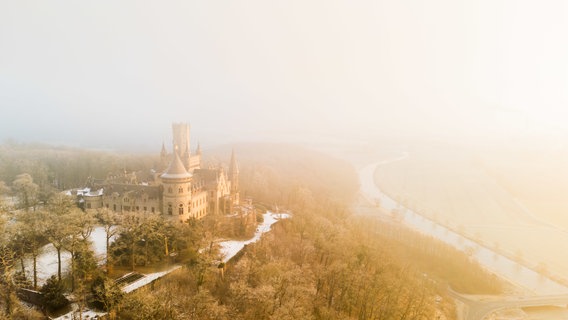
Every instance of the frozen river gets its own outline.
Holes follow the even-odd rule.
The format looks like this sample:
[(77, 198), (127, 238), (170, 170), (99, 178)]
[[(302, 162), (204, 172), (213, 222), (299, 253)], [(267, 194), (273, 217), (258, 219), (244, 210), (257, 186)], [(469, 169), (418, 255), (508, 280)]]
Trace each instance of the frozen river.
[(484, 267), (491, 272), (505, 279), (538, 295), (547, 295), (564, 294), (568, 293), (568, 288), (538, 273), (531, 269), (519, 264), (504, 256), (465, 237), (403, 206), (382, 192), (376, 185), (374, 179), (374, 173), (377, 167), (395, 161), (402, 160), (408, 156), (406, 155), (395, 159), (374, 163), (363, 168), (359, 171), (359, 175), (361, 186), (361, 192), (369, 199), (379, 199), (381, 207), (389, 211), (396, 209), (402, 213), (402, 222), (406, 225), (415, 230), (434, 237), (462, 251), (472, 252), (472, 256)]

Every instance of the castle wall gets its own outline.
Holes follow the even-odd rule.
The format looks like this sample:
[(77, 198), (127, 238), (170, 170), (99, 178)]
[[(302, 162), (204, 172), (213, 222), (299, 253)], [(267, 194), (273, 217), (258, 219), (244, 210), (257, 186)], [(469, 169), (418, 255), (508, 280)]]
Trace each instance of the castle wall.
[(191, 203), (191, 216), (194, 218), (199, 219), (203, 217), (208, 214), (207, 192), (204, 190), (199, 190), (195, 192), (194, 192)]
[(193, 170), (202, 168), (201, 167), (201, 156), (199, 155), (193, 155), (190, 157), (189, 164), (189, 168), (187, 168), (189, 172), (193, 172)]
[[(190, 155), (190, 128), (188, 124), (175, 122), (172, 127), (174, 151), (169, 156), (164, 146), (162, 146), (161, 157), (161, 167), (165, 168), (167, 162), (171, 163), (166, 172), (154, 174), (155, 183), (151, 185), (141, 184), (135, 179), (118, 180), (112, 177), (100, 186), (99, 194), (90, 194), (83, 199), (85, 208), (94, 210), (105, 207), (116, 212), (134, 212), (162, 214), (184, 222), (191, 218), (199, 219), (209, 214), (224, 214), (233, 212), (233, 205), (239, 205), (238, 188), (238, 169), (234, 153), (231, 157), (231, 166), (228, 174), (220, 167), (216, 169), (201, 169), (201, 150), (199, 146), (195, 155)], [(137, 177), (133, 175), (124, 177)]]
[(161, 199), (157, 198), (150, 198), (142, 196), (139, 197), (127, 194), (120, 195), (116, 193), (112, 194), (103, 196), (102, 206), (103, 206), (116, 212), (129, 212), (152, 213), (156, 213), (158, 214), (162, 212), (162, 206)]
[(93, 209), (98, 209), (103, 207), (103, 196), (101, 195), (99, 196), (84, 196), (83, 198), (85, 202), (85, 208), (86, 210)]

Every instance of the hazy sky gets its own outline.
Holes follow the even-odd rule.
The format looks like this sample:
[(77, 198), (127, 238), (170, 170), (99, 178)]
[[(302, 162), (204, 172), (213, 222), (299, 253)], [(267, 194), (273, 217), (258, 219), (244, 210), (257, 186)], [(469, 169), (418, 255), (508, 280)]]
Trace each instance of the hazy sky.
[(2, 1), (0, 10), (0, 139), (34, 140), (97, 147), (115, 147), (126, 143), (153, 148), (170, 138), (169, 126), (172, 121), (191, 122), (193, 138), (203, 141), (228, 142), (274, 135), (283, 137), (303, 133), (353, 137), (378, 136), (508, 137), (523, 134), (548, 133), (559, 139), (568, 138), (568, 36), (568, 6), (565, 1), (480, 0), (378, 1), (289, 0), (283, 1), (29, 1)]

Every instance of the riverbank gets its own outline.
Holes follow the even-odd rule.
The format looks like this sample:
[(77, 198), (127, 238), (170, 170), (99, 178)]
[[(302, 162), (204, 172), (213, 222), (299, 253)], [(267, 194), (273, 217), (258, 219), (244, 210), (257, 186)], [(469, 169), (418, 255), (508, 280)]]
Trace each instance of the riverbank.
[(567, 286), (568, 282), (565, 272), (568, 268), (568, 260), (565, 255), (560, 253), (568, 250), (568, 231), (547, 221), (545, 216), (529, 211), (520, 200), (513, 195), (468, 155), (441, 151), (439, 155), (427, 154), (423, 150), (403, 160), (389, 163), (378, 167), (375, 174), (375, 182), (383, 192), (413, 211), (450, 229), (471, 240), (531, 269), (536, 272)]
[(483, 266), (492, 272), (515, 284), (524, 288), (536, 294), (559, 294), (568, 292), (568, 288), (539, 274), (533, 270), (521, 265), (502, 255), (438, 223), (425, 217), (420, 215), (399, 203), (381, 191), (375, 184), (374, 173), (378, 166), (401, 160), (404, 158), (398, 157), (389, 161), (382, 161), (366, 166), (359, 171), (359, 175), (361, 180), (361, 191), (365, 194), (367, 198), (378, 200), (381, 206), (388, 211), (397, 210), (401, 213), (401, 222), (419, 232), (430, 235), (463, 251), (467, 251)]

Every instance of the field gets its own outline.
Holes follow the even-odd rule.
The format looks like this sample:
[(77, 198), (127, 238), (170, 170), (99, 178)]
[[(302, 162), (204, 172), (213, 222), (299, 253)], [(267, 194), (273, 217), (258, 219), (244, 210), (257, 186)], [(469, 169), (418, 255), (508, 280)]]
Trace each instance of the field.
[[(406, 159), (379, 166), (375, 174), (376, 183), (383, 191), (418, 212), (434, 219), (484, 243), (488, 247), (495, 248), (529, 265), (568, 280), (568, 259), (564, 253), (568, 251), (568, 218), (561, 214), (566, 206), (560, 197), (557, 189), (547, 193), (545, 184), (531, 185), (532, 181), (543, 180), (542, 176), (523, 169), (522, 162), (517, 161), (515, 166), (507, 166), (506, 158), (489, 157), (457, 150), (437, 149), (412, 151)], [(551, 179), (556, 185), (559, 179)], [(555, 202), (563, 205), (554, 206)]]

